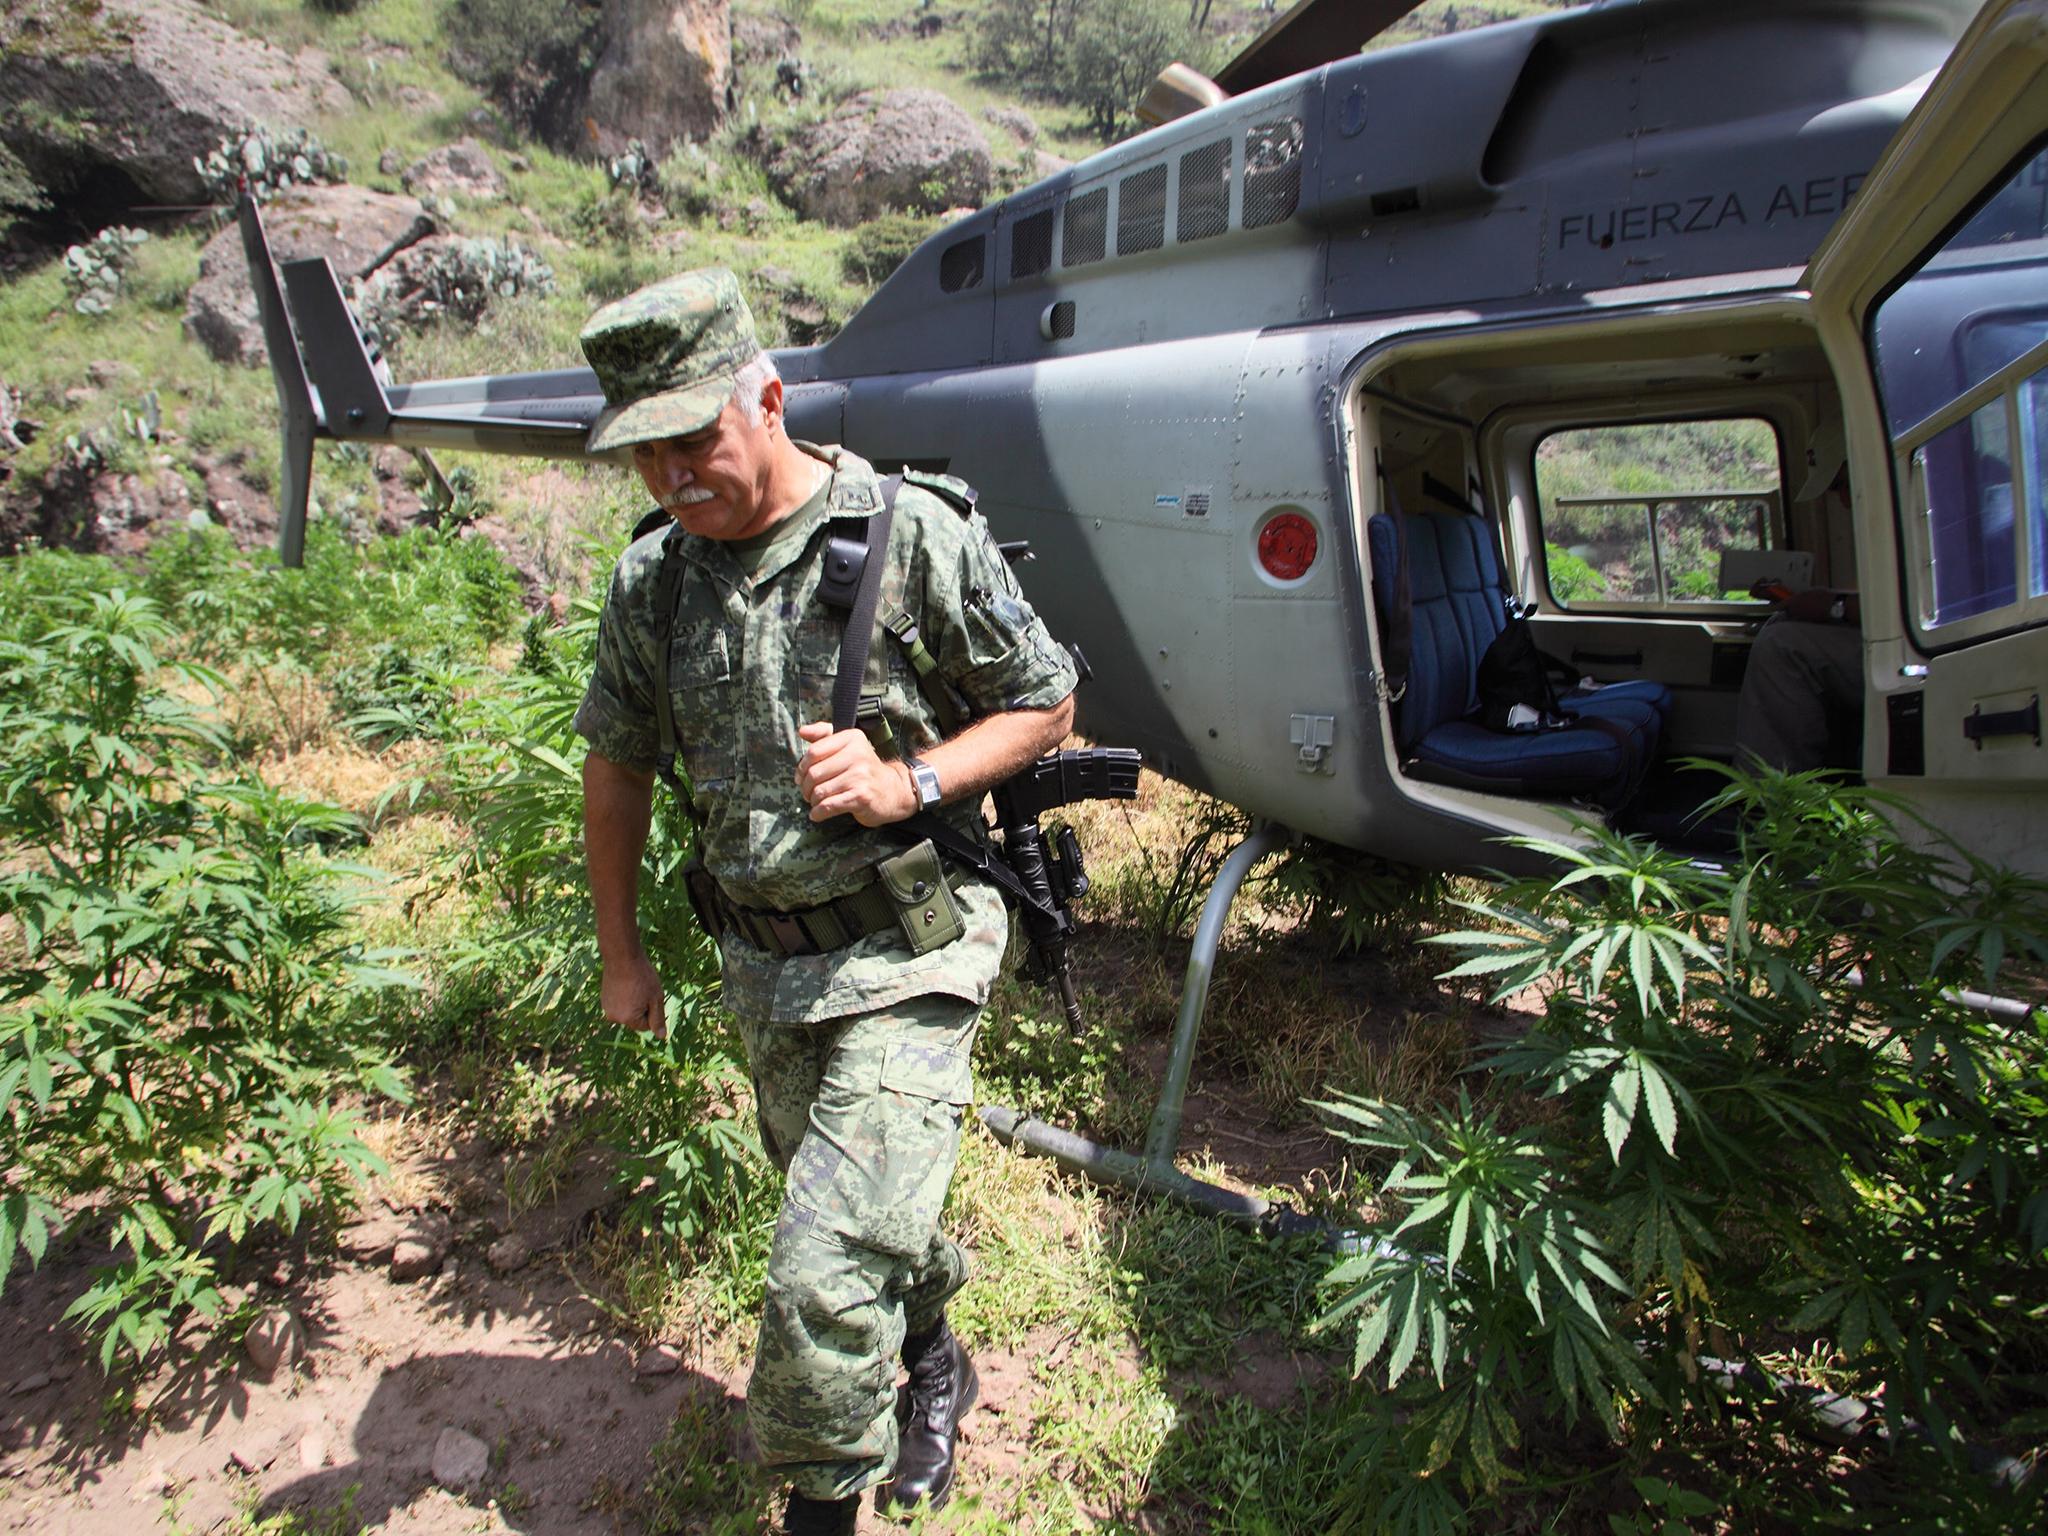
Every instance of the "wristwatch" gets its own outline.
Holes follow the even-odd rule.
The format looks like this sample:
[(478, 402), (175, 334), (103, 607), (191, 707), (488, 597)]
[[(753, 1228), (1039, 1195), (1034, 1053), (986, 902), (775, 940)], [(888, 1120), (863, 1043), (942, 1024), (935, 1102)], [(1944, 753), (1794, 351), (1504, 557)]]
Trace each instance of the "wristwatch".
[(918, 800), (917, 810), (921, 812), (933, 809), (941, 803), (943, 793), (937, 771), (916, 755), (906, 755), (903, 760), (909, 772)]

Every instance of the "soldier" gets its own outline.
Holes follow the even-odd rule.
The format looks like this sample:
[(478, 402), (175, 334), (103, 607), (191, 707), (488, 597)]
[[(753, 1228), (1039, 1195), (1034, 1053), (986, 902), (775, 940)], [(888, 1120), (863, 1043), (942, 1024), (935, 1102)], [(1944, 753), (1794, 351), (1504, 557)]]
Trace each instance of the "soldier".
[[(697, 885), (720, 940), (724, 995), (748, 1052), (764, 1147), (788, 1178), (771, 1254), (748, 1409), (762, 1458), (789, 1478), (788, 1532), (852, 1532), (861, 1491), (875, 1486), (884, 1512), (946, 1499), (953, 1480), (955, 1430), (977, 1393), (973, 1365), (946, 1325), (944, 1305), (968, 1278), (965, 1255), (938, 1227), (971, 1092), (969, 1050), (1007, 941), (1007, 913), (995, 888), (876, 830), (930, 809), (979, 838), (981, 795), (1059, 743), (1070, 727), (1075, 668), (1024, 601), (981, 520), (908, 483), (897, 495), (881, 585), (881, 612), (914, 623), (913, 640), (970, 709), (972, 723), (948, 736), (909, 656), (877, 642), (868, 677), (883, 676), (874, 730), (833, 731), (828, 715), (845, 622), (817, 600), (829, 521), (881, 506), (877, 473), (849, 451), (796, 442), (784, 431), (783, 390), (732, 273), (714, 268), (670, 278), (598, 310), (580, 337), (608, 401), (588, 440), (593, 455), (624, 450), (676, 526), (637, 539), (618, 563), (602, 616), (595, 669), (575, 724), (585, 738), (586, 845), (608, 1020), (659, 1031), (665, 1000), (639, 936), (635, 901), (657, 760), (657, 595), (664, 559), (681, 561), (666, 675), (702, 862), (716, 886)], [(899, 1415), (895, 1363), (900, 1351), (910, 1382)]]

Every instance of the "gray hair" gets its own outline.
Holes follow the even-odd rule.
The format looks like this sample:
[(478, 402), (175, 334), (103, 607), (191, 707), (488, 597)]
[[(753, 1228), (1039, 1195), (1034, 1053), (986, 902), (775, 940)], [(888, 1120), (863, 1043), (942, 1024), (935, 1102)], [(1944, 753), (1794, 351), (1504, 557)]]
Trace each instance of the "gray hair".
[(771, 356), (765, 351), (760, 351), (734, 375), (733, 400), (751, 424), (759, 425), (762, 420), (761, 393), (770, 381), (779, 379), (779, 373)]

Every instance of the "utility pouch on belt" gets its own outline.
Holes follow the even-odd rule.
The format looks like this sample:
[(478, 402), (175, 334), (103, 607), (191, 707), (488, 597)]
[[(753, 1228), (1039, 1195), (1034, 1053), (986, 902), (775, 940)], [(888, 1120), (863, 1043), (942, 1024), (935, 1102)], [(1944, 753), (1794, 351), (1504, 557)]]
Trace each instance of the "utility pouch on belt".
[(683, 867), (681, 874), (691, 906), (701, 929), (715, 941), (722, 937), (723, 925), (715, 898), (718, 887), (700, 858), (692, 857)]
[(945, 878), (945, 870), (938, 849), (929, 837), (907, 850), (880, 862), (875, 869), (913, 953), (923, 954), (953, 942), (964, 933), (964, 922), (952, 891)]

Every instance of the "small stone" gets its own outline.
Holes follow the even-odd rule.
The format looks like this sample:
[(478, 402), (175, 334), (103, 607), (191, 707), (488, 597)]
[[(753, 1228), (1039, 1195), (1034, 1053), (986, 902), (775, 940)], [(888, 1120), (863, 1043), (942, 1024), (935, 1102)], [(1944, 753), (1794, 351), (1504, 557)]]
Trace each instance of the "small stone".
[(243, 1338), (244, 1348), (256, 1373), (262, 1380), (269, 1381), (282, 1369), (287, 1369), (298, 1362), (304, 1351), (304, 1332), (300, 1321), (289, 1308), (273, 1307), (265, 1310), (252, 1323)]
[(53, 1378), (48, 1371), (39, 1371), (30, 1374), (17, 1381), (12, 1389), (12, 1395), (16, 1397), (26, 1396), (45, 1389), (52, 1384)]
[(503, 1275), (512, 1273), (524, 1267), (531, 1259), (531, 1250), (525, 1239), (517, 1233), (509, 1233), (494, 1242), (487, 1251), (486, 1260), (493, 1272)]
[(327, 1465), (331, 1459), (329, 1437), (324, 1427), (316, 1426), (304, 1433), (298, 1444), (298, 1458), (302, 1468), (309, 1471), (317, 1470)]
[(403, 158), (396, 148), (386, 148), (378, 159), (378, 173), (388, 176), (399, 174), (404, 164)]
[(636, 1366), (636, 1374), (641, 1377), (659, 1377), (674, 1374), (680, 1370), (682, 1363), (680, 1352), (670, 1345), (664, 1343), (654, 1345), (643, 1351), (639, 1357)]
[(444, 1225), (420, 1225), (412, 1228), (393, 1246), (390, 1270), (391, 1277), (396, 1281), (407, 1282), (419, 1280), (439, 1270), (448, 1255), (449, 1240)]
[(465, 1492), (480, 1487), (489, 1469), (490, 1451), (486, 1442), (454, 1426), (443, 1428), (434, 1449), (431, 1464), (431, 1475), (437, 1484), (452, 1491)]
[(253, 1434), (237, 1442), (229, 1451), (228, 1462), (233, 1468), (249, 1475), (259, 1474), (273, 1464), (278, 1458), (283, 1448), (282, 1438), (274, 1434)]

